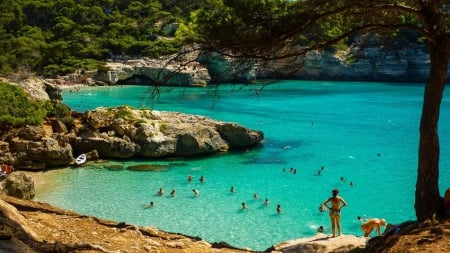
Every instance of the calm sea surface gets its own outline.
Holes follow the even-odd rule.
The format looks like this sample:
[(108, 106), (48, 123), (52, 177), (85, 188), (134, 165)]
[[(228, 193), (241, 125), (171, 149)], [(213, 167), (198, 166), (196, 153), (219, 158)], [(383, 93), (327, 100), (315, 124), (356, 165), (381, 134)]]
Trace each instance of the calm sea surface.
[[(162, 88), (159, 98), (150, 100), (148, 87), (134, 86), (84, 88), (77, 92), (63, 91), (64, 101), (77, 111), (83, 111), (101, 106), (105, 107), (123, 105), (203, 115), (219, 120), (235, 122), (264, 132), (265, 140), (260, 147), (245, 152), (231, 153), (193, 159), (112, 161), (102, 164), (89, 165), (76, 169), (70, 168), (44, 173), (42, 179), (53, 184), (38, 187), (37, 200), (86, 214), (143, 226), (153, 226), (161, 230), (197, 236), (211, 242), (225, 241), (235, 246), (263, 250), (285, 240), (314, 235), (319, 225), (324, 225), (326, 234), (331, 232), (328, 215), (318, 211), (319, 204), (329, 197), (334, 187), (349, 204), (342, 212), (343, 234), (362, 235), (356, 217), (361, 216), (386, 218), (390, 224), (415, 219), (413, 206), (417, 169), (418, 131), (424, 88), (422, 84), (393, 83), (284, 81), (264, 86), (229, 85), (205, 88)], [(450, 184), (450, 99), (448, 95), (443, 98), (439, 128), (441, 140), (440, 187), (442, 194)], [(107, 168), (119, 163), (127, 165), (136, 164), (170, 164), (169, 170), (152, 172), (114, 171)], [(156, 205), (152, 208), (144, 208), (143, 205), (151, 201)], [(160, 187), (166, 192), (162, 197), (155, 194)], [(201, 192), (196, 199), (192, 193), (194, 187)], [(241, 202), (246, 202), (249, 210), (241, 210)], [(277, 215), (276, 204), (281, 204), (282, 213)], [(173, 188), (177, 193), (175, 197), (168, 196)], [(188, 174), (195, 176), (192, 182), (187, 181)], [(269, 199), (270, 205), (262, 205), (265, 198)], [(204, 176), (207, 180), (201, 184), (199, 177)], [(297, 170), (296, 174), (290, 173), (291, 167)], [(235, 186), (236, 191), (231, 194), (230, 187)], [(256, 200), (252, 197), (256, 193), (260, 197)]]

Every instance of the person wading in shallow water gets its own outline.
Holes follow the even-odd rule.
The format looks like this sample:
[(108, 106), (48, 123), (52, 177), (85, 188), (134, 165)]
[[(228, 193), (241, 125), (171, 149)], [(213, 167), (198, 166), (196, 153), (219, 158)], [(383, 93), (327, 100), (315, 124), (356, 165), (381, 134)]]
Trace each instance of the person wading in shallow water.
[[(347, 204), (343, 198), (337, 195), (339, 193), (338, 189), (333, 189), (332, 192), (332, 197), (328, 198), (323, 204), (325, 207), (329, 209), (329, 215), (332, 227), (332, 236), (335, 237), (336, 235), (336, 226), (338, 231), (338, 236), (342, 235), (341, 234), (341, 222), (340, 224), (341, 216), (341, 209), (347, 205)], [(328, 206), (328, 203), (331, 203), (331, 206)]]

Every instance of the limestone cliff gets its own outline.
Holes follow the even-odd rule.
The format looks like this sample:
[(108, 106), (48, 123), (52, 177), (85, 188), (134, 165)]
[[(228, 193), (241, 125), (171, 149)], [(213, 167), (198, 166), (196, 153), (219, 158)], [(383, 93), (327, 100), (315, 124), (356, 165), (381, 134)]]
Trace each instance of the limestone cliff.
[(136, 84), (158, 85), (175, 86), (205, 86), (210, 82), (210, 77), (207, 69), (199, 63), (190, 59), (181, 62), (179, 61), (173, 62), (168, 59), (139, 59), (135, 60), (128, 60), (120, 62), (107, 62), (106, 66), (109, 70), (105, 73), (98, 75), (97, 80), (105, 82), (109, 84), (116, 84), (125, 81)]

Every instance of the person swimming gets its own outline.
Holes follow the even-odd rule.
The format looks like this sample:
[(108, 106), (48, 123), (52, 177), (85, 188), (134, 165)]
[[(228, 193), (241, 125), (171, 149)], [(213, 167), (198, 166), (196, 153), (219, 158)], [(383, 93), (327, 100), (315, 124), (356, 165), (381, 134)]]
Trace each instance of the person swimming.
[(200, 192), (196, 189), (192, 189), (193, 193), (194, 193), (195, 197), (199, 196)]
[(282, 205), (278, 204), (276, 209), (278, 214), (282, 214), (281, 213), (282, 209), (281, 211), (281, 206)]
[(172, 197), (175, 197), (176, 193), (176, 191), (177, 190), (173, 189), (170, 194)]
[(154, 203), (152, 200), (149, 204), (145, 204), (144, 207), (145, 208), (154, 207)]
[(230, 192), (234, 193), (235, 192), (235, 188), (236, 187), (232, 186), (231, 185)]
[(241, 205), (242, 205), (242, 209), (248, 209), (245, 202), (242, 202)]
[(269, 201), (267, 197), (263, 203), (264, 205), (268, 205), (269, 203)]
[(323, 226), (319, 226), (319, 228), (317, 230), (318, 233), (323, 233), (324, 231), (324, 227)]
[(157, 195), (162, 196), (164, 193), (162, 188), (160, 188), (157, 193)]

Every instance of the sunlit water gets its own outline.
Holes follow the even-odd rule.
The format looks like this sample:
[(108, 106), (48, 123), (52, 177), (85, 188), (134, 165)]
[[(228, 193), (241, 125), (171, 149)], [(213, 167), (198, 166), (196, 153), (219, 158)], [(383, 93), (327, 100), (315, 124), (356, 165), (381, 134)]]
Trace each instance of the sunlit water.
[[(266, 86), (233, 85), (205, 88), (164, 88), (157, 100), (147, 100), (147, 87), (135, 86), (84, 88), (77, 92), (64, 90), (64, 101), (77, 111), (82, 111), (100, 106), (128, 105), (210, 116), (215, 119), (235, 122), (264, 132), (265, 140), (260, 147), (244, 152), (230, 153), (192, 159), (114, 161), (101, 165), (89, 165), (75, 169), (71, 168), (45, 173), (42, 179), (53, 181), (51, 187), (39, 187), (36, 199), (86, 214), (143, 226), (153, 226), (161, 230), (197, 236), (211, 242), (225, 241), (235, 246), (262, 250), (285, 240), (314, 235), (318, 226), (323, 225), (326, 233), (331, 233), (328, 215), (318, 211), (319, 204), (329, 197), (332, 189), (337, 187), (348, 205), (342, 212), (343, 234), (362, 235), (356, 217), (361, 216), (386, 218), (390, 224), (415, 219), (413, 207), (417, 168), (418, 130), (424, 89), (422, 84), (361, 83), (292, 81), (285, 81)], [(450, 151), (449, 147), (450, 121), (450, 99), (444, 95), (439, 129), (441, 140), (440, 186), (442, 193), (450, 184)], [(167, 164), (171, 167), (167, 170), (153, 172), (115, 171), (107, 169), (111, 164)], [(161, 186), (165, 192), (163, 197), (155, 195)], [(143, 205), (151, 201), (156, 205), (152, 208), (144, 208)], [(193, 197), (192, 188), (200, 190), (199, 197)], [(282, 213), (277, 215), (276, 204), (281, 204)], [(176, 189), (176, 197), (169, 197), (171, 189)], [(242, 201), (248, 206), (248, 210), (241, 210)], [(266, 197), (271, 201), (267, 206), (262, 204)], [(188, 174), (194, 176), (192, 183), (187, 181)], [(230, 186), (235, 186), (236, 192), (230, 193)], [(256, 201), (252, 196), (255, 192), (260, 196)], [(296, 168), (297, 174), (290, 173), (290, 168)], [(199, 179), (203, 174), (205, 182), (201, 183)], [(322, 165), (325, 169), (317, 175)]]

